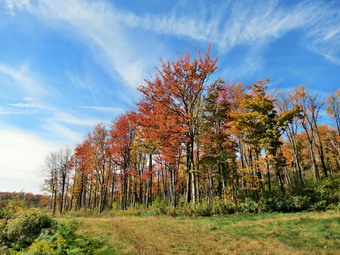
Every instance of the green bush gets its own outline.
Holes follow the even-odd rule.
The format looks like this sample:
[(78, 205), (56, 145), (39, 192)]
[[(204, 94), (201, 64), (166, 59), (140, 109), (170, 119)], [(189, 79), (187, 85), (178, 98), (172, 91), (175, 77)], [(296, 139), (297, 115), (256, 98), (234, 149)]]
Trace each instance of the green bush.
[(18, 197), (15, 198), (11, 200), (10, 200), (6, 206), (2, 206), (0, 212), (0, 219), (9, 219), (13, 217), (18, 213), (22, 212), (27, 209), (26, 203), (25, 200), (21, 199)]
[(307, 210), (324, 210), (328, 208), (335, 208), (339, 202), (340, 198), (340, 189), (339, 191), (340, 183), (340, 175), (334, 175), (334, 176), (316, 181), (312, 180), (307, 181), (304, 185), (298, 185), (293, 187), (290, 191), (290, 195), (294, 197), (294, 203), (296, 211)]
[(212, 199), (211, 206), (211, 215), (225, 214), (226, 213), (226, 209), (224, 201), (223, 201), (219, 199), (214, 199), (213, 201)]
[(68, 254), (70, 253), (66, 253), (65, 249), (61, 248), (66, 241), (60, 237), (58, 237), (56, 241), (50, 242), (46, 240), (35, 240), (30, 247), (26, 250), (18, 253), (18, 254), (33, 255), (61, 255)]
[(192, 205), (192, 213), (197, 216), (211, 216), (213, 214), (213, 210), (217, 211), (218, 209), (217, 203), (216, 202), (214, 206), (212, 203), (210, 204), (206, 201), (205, 201), (200, 204), (198, 204)]
[(150, 209), (155, 211), (151, 214), (159, 215), (163, 215), (167, 213), (167, 210), (170, 205), (169, 201), (165, 199), (156, 198), (153, 202), (151, 207)]
[(30, 245), (40, 234), (43, 229), (52, 228), (56, 223), (54, 219), (49, 215), (45, 213), (35, 209), (31, 209), (20, 212), (18, 212), (5, 222), (3, 223), (4, 225), (2, 232), (2, 243), (10, 247), (17, 249)]
[(250, 198), (246, 198), (245, 201), (240, 204), (240, 208), (242, 212), (249, 213), (254, 213), (258, 212), (258, 206), (257, 202)]
[(59, 223), (57, 228), (52, 231), (44, 230), (39, 236), (27, 249), (23, 250), (16, 254), (29, 255), (58, 255), (71, 254), (75, 255), (80, 254), (92, 254), (92, 250), (99, 247), (99, 243), (82, 236), (75, 234), (75, 230), (78, 228), (78, 223), (72, 220), (68, 220)]
[(192, 207), (193, 211), (193, 214), (197, 216), (206, 216), (217, 215), (228, 214), (236, 212), (236, 204), (233, 202), (229, 201), (225, 201), (218, 198), (214, 198), (210, 203), (204, 200), (200, 204), (196, 204)]
[(232, 214), (236, 212), (237, 212), (238, 208), (238, 207), (236, 203), (236, 202), (231, 201), (227, 201), (227, 203), (226, 201), (224, 205), (225, 209), (225, 213), (228, 214)]
[(166, 209), (166, 215), (171, 217), (175, 217), (178, 216), (178, 212), (177, 208), (176, 208), (172, 206), (168, 206)]
[(274, 197), (272, 205), (272, 210), (278, 212), (290, 212), (294, 211), (294, 200), (292, 196), (282, 195), (280, 196)]
[(326, 200), (320, 200), (322, 201), (317, 201), (319, 202), (315, 203), (311, 206), (311, 210), (316, 211), (325, 211), (327, 208), (328, 204)]
[(299, 211), (308, 210), (311, 204), (311, 200), (310, 197), (306, 196), (302, 196), (298, 195), (293, 197), (293, 202), (295, 210), (295, 211)]
[[(50, 255), (79, 254), (91, 254), (92, 250), (99, 247), (100, 243), (89, 239), (75, 233), (78, 226), (77, 222), (73, 220), (66, 220), (58, 222), (52, 218), (52, 216), (38, 209), (27, 209), (12, 205), (8, 205), (10, 208), (5, 208), (6, 214), (5, 218), (0, 219), (0, 254)], [(12, 216), (6, 213), (10, 211), (16, 211)]]
[(7, 242), (6, 228), (6, 224), (5, 220), (1, 219), (0, 220), (0, 248), (3, 247), (5, 247)]
[(5, 216), (4, 207), (2, 206), (0, 206), (0, 220), (4, 218), (5, 218)]
[(186, 205), (181, 205), (176, 208), (176, 213), (177, 215), (175, 216), (192, 216), (194, 215), (194, 211), (192, 205), (188, 204)]

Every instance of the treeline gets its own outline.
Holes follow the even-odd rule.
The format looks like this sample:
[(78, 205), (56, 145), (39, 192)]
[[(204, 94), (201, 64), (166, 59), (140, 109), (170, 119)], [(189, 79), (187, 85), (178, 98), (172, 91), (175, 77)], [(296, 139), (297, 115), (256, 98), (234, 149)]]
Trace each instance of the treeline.
[(0, 192), (0, 205), (1, 207), (6, 205), (11, 201), (16, 199), (19, 200), (25, 201), (26, 205), (26, 206), (37, 207), (45, 207), (49, 200), (49, 197), (45, 195), (29, 193), (21, 192)]
[[(240, 83), (226, 83), (221, 79), (211, 81), (211, 75), (217, 71), (216, 58), (212, 58), (209, 50), (193, 58), (188, 54), (175, 61), (163, 61), (152, 79), (145, 81), (145, 85), (138, 87), (142, 95), (135, 111), (128, 111), (115, 119), (109, 128), (99, 123), (73, 151), (65, 150), (54, 152), (47, 156), (44, 168), (47, 178), (43, 188), (50, 193), (50, 206), (53, 211), (77, 210), (82, 208), (95, 209), (100, 211), (118, 204), (123, 209), (137, 205), (150, 206), (155, 198), (167, 200), (174, 207), (185, 204), (210, 203), (214, 200), (240, 202), (248, 198), (259, 199), (279, 193), (286, 195), (295, 187), (302, 187), (310, 180), (318, 180), (337, 174), (340, 168), (340, 113), (340, 90), (326, 99), (302, 86), (282, 91), (267, 91), (268, 79), (247, 85)], [(334, 126), (319, 123), (325, 109)]]

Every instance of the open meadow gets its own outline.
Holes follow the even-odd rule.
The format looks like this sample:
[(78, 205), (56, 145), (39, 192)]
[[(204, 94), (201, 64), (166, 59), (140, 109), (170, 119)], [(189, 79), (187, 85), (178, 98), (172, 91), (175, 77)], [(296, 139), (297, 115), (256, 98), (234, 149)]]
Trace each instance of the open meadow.
[(339, 254), (340, 248), (340, 212), (328, 211), (326, 212), (282, 213), (262, 214), (242, 214), (206, 217), (168, 217), (164, 216), (156, 217), (151, 216), (145, 217), (133, 216), (99, 217), (78, 217), (75, 219), (81, 223), (77, 233), (101, 242), (100, 248), (95, 250), (95, 254), (200, 254)]

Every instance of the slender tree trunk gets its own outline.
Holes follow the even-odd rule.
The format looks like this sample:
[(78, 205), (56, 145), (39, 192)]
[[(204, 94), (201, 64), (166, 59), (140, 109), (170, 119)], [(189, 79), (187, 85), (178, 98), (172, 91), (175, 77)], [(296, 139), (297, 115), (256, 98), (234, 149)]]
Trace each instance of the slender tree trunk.
[(270, 193), (271, 191), (271, 181), (270, 172), (270, 168), (268, 160), (268, 156), (266, 154), (266, 161), (267, 175), (267, 179), (268, 189)]
[(187, 171), (186, 182), (186, 203), (190, 203), (191, 199), (191, 178), (190, 173), (191, 172)]
[(316, 144), (315, 145), (317, 149), (321, 162), (323, 170), (325, 177), (328, 177), (327, 167), (325, 162), (325, 158), (324, 151), (321, 139), (319, 133), (317, 129), (317, 126), (316, 128), (316, 132), (318, 139), (319, 144), (314, 143)]
[(63, 174), (62, 176), (62, 180), (61, 195), (59, 209), (59, 213), (61, 214), (63, 212), (64, 202), (65, 185), (66, 180), (64, 179), (66, 178)]
[(280, 188), (283, 195), (285, 195), (285, 190), (282, 178), (278, 167), (277, 166), (275, 170), (277, 178), (279, 185)]
[(121, 206), (122, 210), (126, 210), (127, 208), (127, 187), (128, 189), (127, 184), (128, 184), (127, 181), (128, 181), (127, 178), (126, 170), (124, 168), (123, 173), (122, 190), (122, 202)]
[(309, 149), (312, 162), (312, 164), (314, 177), (317, 181), (320, 178), (317, 164), (315, 156), (313, 149), (313, 145), (310, 141), (308, 144), (309, 144)]
[(149, 179), (150, 177), (149, 184), (149, 188), (148, 195), (149, 193), (148, 200), (148, 204), (152, 205), (152, 192), (153, 176), (152, 172), (153, 170), (152, 165), (153, 161), (152, 154), (151, 152), (149, 155)]
[(192, 152), (191, 141), (189, 141), (186, 145), (187, 152), (186, 159), (187, 176), (186, 177), (186, 203), (190, 203), (192, 198), (192, 196), (191, 192), (192, 192), (191, 182), (192, 178), (191, 180), (192, 161), (191, 163), (192, 157)]
[(53, 207), (53, 215), (55, 215), (57, 203), (57, 191), (55, 188), (54, 192), (54, 196)]

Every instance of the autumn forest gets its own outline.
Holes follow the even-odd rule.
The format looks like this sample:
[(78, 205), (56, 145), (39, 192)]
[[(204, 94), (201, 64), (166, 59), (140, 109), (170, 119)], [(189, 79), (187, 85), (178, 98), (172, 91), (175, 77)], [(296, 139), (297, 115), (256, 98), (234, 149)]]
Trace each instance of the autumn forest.
[[(279, 90), (270, 89), (270, 81), (268, 77), (250, 84), (225, 82), (222, 77), (213, 81), (212, 77), (218, 76), (217, 58), (212, 56), (209, 49), (205, 52), (198, 52), (196, 58), (187, 53), (172, 61), (162, 61), (154, 76), (137, 89), (142, 95), (134, 110), (128, 111), (114, 119), (109, 127), (99, 123), (93, 129), (74, 149), (65, 149), (47, 154), (43, 170), (45, 181), (42, 188), (50, 196), (49, 205), (54, 214), (74, 210), (94, 210), (100, 212), (115, 207), (124, 210), (136, 206), (147, 208), (157, 201), (163, 201), (173, 208), (189, 205), (211, 204), (216, 202), (236, 208), (240, 204), (263, 201), (271, 201), (275, 198), (281, 200), (292, 198), (295, 210), (309, 209), (303, 205), (310, 197), (304, 187), (310, 187), (310, 183), (318, 183), (338, 176), (340, 167), (340, 90), (326, 98), (302, 85), (291, 89)], [(325, 207), (335, 201), (322, 202)]]

